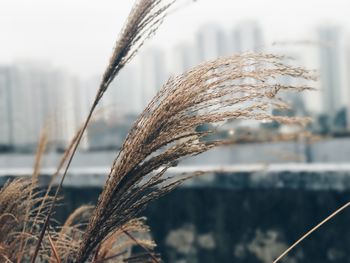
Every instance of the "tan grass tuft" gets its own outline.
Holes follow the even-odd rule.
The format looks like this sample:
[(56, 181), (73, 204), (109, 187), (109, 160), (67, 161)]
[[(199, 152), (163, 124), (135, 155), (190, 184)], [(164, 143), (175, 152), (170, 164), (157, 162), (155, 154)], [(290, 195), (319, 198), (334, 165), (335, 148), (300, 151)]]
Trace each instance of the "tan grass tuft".
[(55, 204), (60, 190), (76, 151), (83, 135), (99, 102), (115, 77), (119, 72), (134, 56), (147, 39), (154, 34), (160, 24), (165, 16), (168, 9), (176, 0), (137, 0), (117, 41), (112, 56), (103, 76), (102, 80), (93, 103), (91, 106), (89, 113), (82, 127), (76, 135), (72, 148), (69, 152), (69, 158), (67, 155), (67, 162), (60, 182), (54, 196), (53, 201), (46, 218), (38, 240), (38, 242), (33, 256), (30, 262), (34, 263), (39, 252), (41, 243), (44, 237)]
[(313, 74), (305, 69), (291, 66), (284, 64), (283, 57), (267, 54), (248, 53), (219, 59), (204, 63), (175, 78), (171, 78), (149, 104), (133, 126), (118, 156), (114, 162), (103, 191), (99, 198), (97, 206), (91, 219), (77, 258), (77, 262), (83, 262), (89, 258), (93, 252), (104, 239), (137, 215), (149, 202), (170, 191), (180, 184), (184, 179), (168, 178), (165, 173), (171, 166), (175, 166), (181, 158), (202, 153), (212, 148), (227, 143), (223, 141), (209, 141), (204, 139), (210, 132), (200, 132), (195, 128), (206, 123), (214, 124), (233, 119), (239, 119), (272, 120), (287, 124), (305, 125), (309, 120), (302, 118), (272, 116), (270, 111), (274, 108), (285, 108), (286, 104), (277, 95), (282, 92), (299, 91), (312, 89), (309, 85), (293, 86), (282, 85), (279, 80), (283, 78), (314, 80)]
[(101, 97), (120, 70), (134, 57), (145, 41), (153, 35), (166, 16), (166, 12), (176, 0), (137, 0), (133, 8), (129, 15), (125, 25), (120, 34), (117, 41), (109, 63), (104, 73), (99, 91), (97, 97)]
[[(5, 262), (9, 260), (14, 261), (29, 251), (24, 251), (23, 243), (32, 238), (32, 235), (24, 231), (26, 225), (30, 225), (32, 217), (34, 213), (34, 207), (42, 200), (33, 192), (31, 181), (23, 179), (18, 179), (6, 184), (0, 191), (0, 248), (0, 262)], [(29, 206), (29, 213), (25, 213)], [(28, 197), (31, 195), (30, 200)]]
[(146, 258), (151, 258), (154, 254), (153, 250), (156, 245), (150, 237), (150, 231), (149, 227), (145, 223), (145, 218), (139, 218), (137, 219), (133, 219), (125, 224), (119, 229), (105, 239), (100, 245), (98, 249), (95, 254), (94, 261), (100, 262), (110, 259), (114, 258), (114, 255), (119, 255), (117, 262), (128, 262), (128, 260), (131, 256), (131, 251), (134, 246), (140, 246), (147, 251), (148, 257)]

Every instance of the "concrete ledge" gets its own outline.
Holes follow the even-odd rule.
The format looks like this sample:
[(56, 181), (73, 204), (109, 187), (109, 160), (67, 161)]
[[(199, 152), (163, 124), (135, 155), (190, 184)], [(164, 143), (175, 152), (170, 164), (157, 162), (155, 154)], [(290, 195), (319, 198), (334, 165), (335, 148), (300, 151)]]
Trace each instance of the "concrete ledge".
[[(207, 175), (188, 180), (182, 187), (210, 187), (236, 189), (269, 189), (274, 188), (318, 190), (335, 190), (342, 191), (350, 189), (350, 164), (341, 164), (329, 163), (325, 164), (317, 163), (308, 164), (296, 163), (288, 164), (256, 164), (242, 165), (220, 166), (181, 166), (169, 169), (168, 175), (172, 176), (199, 171), (207, 172)], [(86, 188), (91, 187), (101, 187), (105, 184), (106, 177), (110, 169), (109, 167), (73, 167), (66, 178), (64, 185), (67, 187)], [(32, 168), (21, 168), (19, 169), (0, 169), (0, 185), (2, 185), (9, 179), (17, 177), (30, 176), (32, 172)], [(46, 186), (55, 170), (54, 168), (45, 168), (41, 171), (40, 184)]]

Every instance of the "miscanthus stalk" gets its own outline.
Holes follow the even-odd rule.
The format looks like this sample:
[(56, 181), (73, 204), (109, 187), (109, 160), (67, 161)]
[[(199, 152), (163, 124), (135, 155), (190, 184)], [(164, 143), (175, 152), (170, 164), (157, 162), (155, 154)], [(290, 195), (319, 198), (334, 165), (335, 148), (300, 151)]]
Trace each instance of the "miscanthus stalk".
[(72, 149), (67, 158), (67, 162), (62, 177), (55, 194), (54, 198), (38, 240), (38, 242), (33, 256), (30, 262), (35, 263), (36, 258), (40, 249), (40, 245), (43, 239), (59, 193), (66, 175), (82, 137), (86, 129), (97, 106), (110, 84), (120, 71), (135, 55), (147, 39), (152, 36), (162, 22), (168, 9), (177, 0), (137, 0), (134, 5), (120, 34), (116, 42), (115, 47), (108, 65), (104, 73), (95, 97), (83, 126), (79, 131), (73, 144)]
[[(22, 243), (23, 245), (23, 239), (29, 237), (23, 235), (23, 230), (29, 222), (28, 213), (26, 213), (26, 209), (33, 206), (39, 202), (38, 197), (32, 193), (32, 186), (29, 180), (20, 179), (10, 182), (3, 186), (0, 192), (0, 200), (1, 204), (0, 209), (0, 262), (11, 262), (19, 257), (23, 250)], [(31, 195), (30, 199), (27, 197)]]
[(115, 77), (124, 66), (134, 57), (145, 42), (149, 38), (154, 34), (162, 22), (166, 15), (166, 12), (177, 0), (137, 0), (131, 12), (128, 17), (125, 25), (121, 32), (117, 41), (109, 63), (105, 71), (98, 91), (96, 97), (99, 100)]
[(273, 108), (284, 108), (288, 106), (277, 96), (282, 92), (298, 92), (312, 88), (307, 85), (294, 86), (290, 85), (283, 85), (279, 80), (287, 78), (306, 80), (314, 80), (313, 74), (306, 69), (290, 66), (283, 63), (284, 58), (269, 54), (247, 53), (223, 58), (204, 63), (179, 76), (168, 80), (140, 116), (132, 128), (113, 164), (103, 191), (100, 196), (78, 251), (75, 262), (83, 262), (89, 259), (100, 243), (122, 227), (127, 222), (136, 216), (151, 201), (169, 192), (181, 183), (184, 178), (167, 176), (166, 171), (184, 157), (199, 154), (226, 142), (224, 141), (210, 141), (205, 138), (212, 131), (204, 132), (199, 131), (197, 127), (203, 124), (210, 123), (215, 124), (234, 119), (276, 120), (282, 123), (304, 125), (308, 120), (301, 118), (274, 116), (270, 113)]

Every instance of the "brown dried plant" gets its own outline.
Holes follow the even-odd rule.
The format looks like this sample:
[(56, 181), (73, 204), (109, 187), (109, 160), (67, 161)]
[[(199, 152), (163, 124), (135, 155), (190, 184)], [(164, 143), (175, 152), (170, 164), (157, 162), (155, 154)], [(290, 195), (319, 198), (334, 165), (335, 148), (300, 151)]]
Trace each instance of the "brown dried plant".
[[(0, 262), (17, 262), (28, 261), (35, 247), (37, 237), (43, 224), (50, 205), (52, 204), (52, 197), (48, 196), (42, 196), (42, 192), (39, 188), (39, 178), (42, 160), (48, 141), (48, 128), (47, 126), (42, 129), (34, 162), (34, 167), (31, 179), (18, 179), (8, 183), (1, 189), (0, 196), (1, 207), (0, 212), (0, 236), (2, 237), (0, 255)], [(43, 249), (43, 253), (39, 254), (40, 258), (44, 258), (47, 252)]]
[(35, 263), (36, 258), (40, 249), (40, 245), (44, 237), (52, 213), (62, 185), (76, 151), (84, 133), (98, 104), (112, 81), (119, 72), (136, 54), (145, 41), (153, 35), (163, 20), (166, 15), (166, 12), (176, 0), (137, 0), (132, 10), (129, 15), (126, 23), (119, 36), (110, 60), (108, 65), (105, 71), (91, 108), (82, 128), (78, 132), (72, 146), (62, 177), (54, 196), (53, 201), (48, 213), (38, 240), (38, 242), (33, 256), (31, 262)]
[[(145, 223), (145, 218), (136, 218), (138, 219), (133, 219), (126, 223), (117, 231), (104, 240), (99, 246), (94, 255), (93, 262), (113, 262), (117, 263), (128, 262), (131, 257), (134, 261), (132, 250), (135, 246), (140, 246), (149, 253), (142, 254), (142, 258), (145, 259), (144, 263), (151, 257), (157, 258), (157, 255), (153, 251), (156, 245), (149, 234), (150, 230), (148, 226)], [(89, 206), (83, 205), (72, 212), (66, 220), (62, 227), (57, 231), (51, 228), (48, 237), (43, 240), (44, 248), (48, 248), (50, 243), (52, 248), (44, 250), (41, 254), (44, 261), (51, 262), (70, 262), (76, 253), (83, 236), (86, 225), (93, 209), (93, 206)]]
[[(35, 159), (33, 172), (30, 180), (26, 180), (22, 179), (7, 183), (2, 189), (0, 193), (0, 200), (1, 204), (0, 215), (0, 235), (3, 239), (0, 241), (2, 249), (0, 252), (0, 262), (16, 259), (19, 262), (28, 255), (35, 237), (34, 230), (38, 231), (39, 225), (43, 222), (42, 220), (43, 214), (37, 210), (37, 206), (43, 199), (39, 190), (38, 189), (38, 182), (41, 166), (42, 158), (46, 148), (47, 142), (47, 129), (45, 126), (42, 130)], [(44, 205), (42, 213), (48, 211)], [(50, 203), (50, 199), (49, 196), (47, 202)]]
[(336, 217), (336, 216), (344, 211), (349, 207), (350, 207), (350, 202), (348, 202), (345, 204), (337, 209), (319, 223), (313, 227), (304, 234), (296, 241), (280, 254), (272, 263), (277, 263), (283, 261), (283, 258), (287, 256), (292, 250), (306, 239), (310, 237), (311, 235), (325, 224)]
[[(47, 239), (44, 239), (44, 247), (52, 246), (56, 249), (51, 249), (46, 252), (46, 256), (45, 260), (48, 262), (56, 262), (58, 257), (60, 262), (67, 262), (71, 258), (72, 258), (78, 248), (81, 241), (82, 236), (93, 208), (93, 206), (84, 205), (74, 210), (68, 217), (62, 226), (55, 229), (50, 227), (50, 233), (51, 241)], [(52, 251), (55, 250), (55, 253)]]
[(102, 81), (99, 90), (97, 94), (97, 98), (101, 98), (108, 87), (118, 73), (137, 53), (147, 39), (151, 37), (156, 31), (166, 15), (166, 12), (169, 8), (176, 0), (138, 0), (135, 4), (119, 37), (109, 63), (103, 75)]
[[(34, 167), (33, 172), (31, 178), (31, 188), (27, 197), (28, 201), (25, 213), (25, 218), (23, 227), (22, 232), (23, 234), (27, 233), (33, 233), (34, 229), (37, 225), (37, 221), (42, 214), (42, 210), (45, 208), (45, 204), (43, 204), (42, 209), (38, 209), (35, 216), (32, 213), (33, 209), (33, 205), (30, 201), (33, 197), (34, 192), (38, 192), (38, 184), (41, 167), (42, 159), (46, 149), (48, 141), (48, 130), (47, 126), (42, 129), (40, 136), (34, 163)], [(20, 247), (19, 251), (21, 253), (26, 252), (27, 240), (20, 240)], [(27, 223), (31, 217), (35, 217), (31, 221), (30, 231), (28, 228)], [(48, 196), (44, 198), (40, 198), (42, 202), (51, 200)], [(23, 254), (20, 254), (18, 260), (20, 262), (22, 258)], [(23, 249), (22, 247), (23, 244)]]
[[(296, 86), (287, 86), (279, 83), (279, 78), (298, 78), (312, 81), (313, 75), (305, 69), (289, 66), (283, 63), (284, 58), (267, 54), (256, 54), (250, 53), (223, 58), (204, 63), (181, 75), (168, 81), (140, 116), (131, 130), (120, 152), (114, 162), (102, 194), (85, 230), (81, 223), (73, 224), (74, 219), (88, 209), (84, 207), (72, 214), (60, 231), (51, 228), (49, 222), (61, 187), (79, 143), (97, 105), (112, 81), (119, 72), (134, 56), (147, 38), (153, 34), (162, 21), (168, 9), (175, 1), (157, 0), (138, 0), (131, 12), (126, 24), (119, 37), (87, 118), (64, 155), (54, 177), (58, 176), (60, 169), (66, 164), (62, 178), (52, 201), (47, 201), (49, 189), (43, 199), (38, 197), (31, 184), (24, 181), (16, 181), (6, 186), (0, 193), (0, 200), (7, 200), (10, 192), (15, 197), (15, 189), (23, 189), (21, 195), (27, 202), (25, 208), (30, 207), (30, 216), (26, 216), (22, 223), (15, 213), (7, 212), (0, 214), (0, 219), (13, 218), (12, 225), (21, 222), (11, 238), (0, 240), (0, 251), (5, 261), (16, 259), (16, 251), (21, 250), (20, 262), (23, 255), (32, 255), (31, 262), (35, 262), (39, 254), (41, 260), (54, 262), (84, 262), (88, 260), (95, 262), (160, 262), (159, 257), (153, 253), (154, 244), (148, 239), (139, 238), (135, 232), (147, 232), (148, 228), (135, 219), (138, 213), (151, 201), (171, 191), (189, 177), (168, 177), (166, 171), (184, 157), (198, 154), (228, 142), (222, 141), (211, 141), (206, 138), (212, 131), (201, 132), (196, 129), (201, 125), (208, 123), (218, 124), (232, 119), (274, 120), (282, 123), (304, 125), (308, 119), (275, 116), (271, 115), (271, 108), (285, 109), (287, 105), (278, 96), (279, 92), (311, 90), (308, 85)], [(146, 253), (131, 256), (130, 247), (136, 244), (143, 247)], [(28, 236), (28, 254), (26, 245), (18, 250), (17, 232), (22, 244), (23, 236)], [(42, 225), (40, 236), (36, 231), (35, 225)], [(1, 231), (10, 231), (1, 223)], [(33, 219), (32, 215), (36, 215), (32, 225), (26, 222)], [(27, 223), (32, 231), (25, 233)], [(33, 240), (38, 242), (35, 247)], [(41, 217), (44, 212), (46, 217)]]
[[(43, 201), (37, 188), (33, 188), (30, 180), (22, 179), (17, 179), (6, 184), (0, 191), (0, 200), (1, 204), (0, 209), (0, 262), (21, 262), (21, 260), (29, 260), (28, 256), (32, 253), (35, 239), (36, 241), (35, 230), (36, 234), (43, 222), (43, 214), (34, 221), (35, 216), (37, 213), (37, 206)], [(47, 207), (43, 209), (43, 213), (47, 212)], [(49, 200), (46, 204), (50, 204)], [(33, 228), (33, 232), (29, 231)]]
[(133, 218), (151, 201), (171, 191), (185, 179), (170, 178), (166, 176), (166, 171), (177, 163), (181, 158), (202, 153), (214, 147), (226, 143), (222, 141), (209, 141), (204, 138), (212, 132), (200, 132), (195, 128), (206, 123), (219, 123), (233, 119), (275, 120), (282, 123), (304, 125), (309, 120), (301, 118), (274, 116), (270, 113), (272, 108), (285, 109), (286, 105), (277, 95), (281, 92), (313, 89), (307, 85), (295, 86), (287, 86), (279, 83), (280, 78), (296, 78), (306, 80), (314, 80), (313, 74), (307, 70), (287, 65), (283, 62), (283, 58), (275, 55), (265, 54), (246, 53), (241, 55), (236, 55), (204, 63), (175, 78), (171, 78), (161, 89), (137, 120), (126, 139), (112, 167), (103, 191), (99, 199), (78, 252), (75, 262), (84, 262), (90, 258), (101, 242), (118, 230), (127, 222)]
[(129, 221), (111, 235), (106, 238), (99, 246), (95, 253), (93, 262), (100, 262), (104, 261), (115, 262), (128, 262), (132, 256), (132, 249), (136, 246), (140, 246), (144, 249), (149, 252), (143, 256), (146, 259), (151, 259), (152, 256), (157, 257), (158, 256), (154, 254), (153, 250), (156, 246), (155, 242), (151, 238), (150, 233), (150, 229), (145, 223), (145, 218), (137, 218)]
[(27, 200), (31, 190), (31, 185), (29, 180), (20, 179), (7, 183), (0, 191), (0, 199), (1, 203), (0, 210), (0, 262), (13, 261), (18, 255), (21, 237), (24, 235), (21, 235), (23, 228), (26, 223), (26, 213), (23, 213), (29, 205), (33, 206), (33, 200)]

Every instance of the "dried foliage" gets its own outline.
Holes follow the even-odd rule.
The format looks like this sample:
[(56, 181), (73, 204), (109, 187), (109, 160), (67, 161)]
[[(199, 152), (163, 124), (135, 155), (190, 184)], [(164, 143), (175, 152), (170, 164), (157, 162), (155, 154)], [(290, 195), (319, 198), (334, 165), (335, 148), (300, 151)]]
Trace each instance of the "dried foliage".
[(89, 218), (91, 214), (93, 207), (91, 206), (83, 205), (71, 213), (66, 220), (62, 227), (59, 227), (55, 229), (51, 228), (48, 232), (49, 232), (50, 239), (44, 239), (43, 243), (45, 248), (49, 246), (52, 248), (48, 251), (47, 251), (45, 260), (49, 262), (56, 262), (58, 257), (60, 262), (68, 262), (75, 254), (79, 246), (83, 234)]
[(93, 262), (130, 262), (134, 260), (134, 254), (132, 257), (132, 251), (133, 247), (137, 246), (141, 246), (145, 250), (150, 253), (143, 254), (144, 263), (153, 258), (150, 257), (157, 257), (153, 251), (156, 245), (152, 239), (149, 233), (150, 231), (149, 227), (145, 224), (145, 218), (140, 218), (136, 219), (133, 219), (126, 223), (119, 229), (109, 236), (99, 245), (98, 249), (95, 253)]
[[(0, 194), (0, 262), (14, 261), (20, 259), (26, 260), (33, 248), (33, 242), (35, 239), (35, 231), (37, 232), (42, 224), (43, 214), (42, 214), (34, 221), (37, 211), (37, 206), (42, 200), (39, 193), (36, 188), (33, 188), (30, 180), (18, 179), (8, 183), (1, 189)], [(43, 208), (43, 213), (47, 212), (47, 209)], [(33, 232), (29, 231), (33, 228)], [(28, 244), (25, 246), (22, 244)], [(47, 203), (50, 204), (49, 200)]]
[(48, 213), (43, 227), (31, 262), (34, 263), (38, 254), (40, 247), (42, 241), (49, 223), (50, 218), (60, 190), (78, 146), (84, 133), (99, 102), (115, 77), (124, 66), (135, 56), (137, 52), (147, 39), (155, 32), (165, 16), (168, 9), (176, 0), (137, 0), (117, 41), (112, 56), (103, 76), (100, 86), (96, 94), (95, 100), (91, 106), (89, 113), (82, 128), (77, 133), (71, 148), (68, 152), (69, 156), (66, 157), (67, 163), (60, 182), (53, 199), (53, 202)]
[(70, 142), (68, 146), (62, 155), (60, 159), (59, 163), (55, 172), (52, 176), (50, 180), (49, 184), (46, 190), (45, 195), (38, 209), (38, 215), (39, 215), (41, 211), (46, 204), (46, 202), (49, 198), (52, 188), (57, 179), (60, 174), (61, 171), (68, 159), (70, 154), (72, 153), (72, 150), (78, 139), (79, 134), (81, 133), (82, 127), (82, 125), (78, 130), (77, 132)]
[(177, 164), (180, 159), (187, 156), (199, 154), (226, 142), (218, 141), (208, 141), (204, 139), (210, 132), (200, 132), (195, 128), (206, 123), (217, 123), (232, 119), (276, 120), (283, 123), (305, 125), (308, 121), (303, 118), (296, 118), (276, 116), (271, 115), (271, 108), (287, 108), (286, 104), (277, 96), (279, 92), (290, 91), (302, 91), (312, 88), (306, 85), (296, 86), (288, 86), (280, 84), (278, 80), (282, 78), (296, 78), (306, 80), (314, 80), (313, 74), (305, 69), (290, 66), (283, 63), (283, 58), (273, 55), (248, 53), (219, 59), (204, 63), (177, 77), (169, 80), (150, 103), (138, 119), (131, 130), (118, 156), (114, 162), (107, 181), (90, 222), (77, 258), (77, 262), (83, 262), (90, 257), (101, 241), (137, 215), (149, 202), (168, 192), (181, 183), (182, 179), (166, 178), (165, 173), (168, 168)]
[(272, 263), (275, 263), (283, 261), (283, 258), (289, 253), (297, 246), (307, 238), (320, 228), (325, 224), (336, 217), (339, 214), (345, 210), (350, 207), (350, 202), (349, 202), (337, 209), (331, 214), (324, 219), (319, 223), (312, 228), (302, 236), (284, 251), (283, 252), (283, 253), (276, 258)]
[(163, 20), (166, 15), (166, 12), (169, 8), (176, 0), (137, 0), (130, 14), (129, 15), (125, 25), (119, 36), (108, 65), (103, 76), (100, 88), (97, 94), (97, 98), (101, 98), (114, 78), (125, 65), (134, 57), (145, 41), (153, 35)]
[[(31, 214), (33, 208), (33, 204), (29, 201), (34, 198), (32, 197), (34, 191), (38, 192), (38, 184), (41, 167), (42, 159), (45, 152), (48, 141), (48, 131), (47, 127), (44, 127), (41, 132), (38, 145), (37, 151), (35, 156), (34, 167), (33, 172), (31, 178), (31, 188), (27, 197), (28, 201), (28, 204), (26, 208), (25, 214), (25, 220), (23, 221), (28, 222), (30, 217), (34, 216), (31, 226), (31, 230), (28, 230), (28, 227), (25, 222), (22, 230), (23, 236), (26, 232), (33, 233), (35, 227), (37, 227), (37, 222), (40, 218), (42, 210), (45, 206), (44, 202), (51, 200), (48, 196), (45, 198), (41, 198), (42, 206), (37, 211), (35, 216)], [(19, 250), (23, 252), (26, 251), (27, 241), (21, 240), (20, 243), (20, 248)], [(19, 255), (19, 260), (20, 262), (23, 255)], [(22, 249), (22, 245), (24, 246)]]
[[(228, 144), (233, 142), (211, 140), (209, 136), (214, 131), (200, 131), (199, 127), (204, 124), (221, 124), (229, 120), (247, 119), (276, 121), (287, 124), (305, 125), (309, 119), (277, 116), (271, 115), (272, 109), (285, 109), (289, 107), (278, 95), (283, 92), (311, 90), (308, 85), (292, 86), (282, 84), (282, 79), (293, 78), (306, 81), (314, 79), (313, 74), (305, 69), (285, 65), (283, 57), (267, 54), (246, 53), (206, 62), (177, 77), (169, 79), (140, 116), (131, 130), (114, 162), (102, 193), (94, 210), (90, 207), (84, 206), (72, 213), (62, 227), (58, 229), (50, 226), (50, 218), (61, 187), (79, 143), (97, 105), (112, 81), (123, 67), (132, 59), (147, 38), (153, 34), (161, 23), (168, 9), (177, 0), (137, 0), (120, 35), (86, 120), (73, 139), (62, 158), (53, 180), (60, 174), (60, 170), (66, 165), (59, 185), (53, 198), (49, 196), (52, 183), (42, 199), (37, 187), (41, 156), (45, 149), (46, 137), (39, 146), (32, 182), (19, 180), (7, 184), (0, 192), (0, 262), (28, 261), (30, 256), (33, 263), (37, 260), (48, 262), (85, 262), (91, 260), (95, 262), (160, 262), (160, 257), (153, 252), (155, 244), (150, 238), (144, 219), (135, 219), (140, 211), (151, 201), (169, 192), (190, 177), (203, 174), (199, 172), (189, 176), (168, 176), (167, 170), (178, 163), (182, 158), (202, 153), (216, 146)], [(132, 250), (135, 245), (141, 247), (145, 253), (133, 255)]]
[[(145, 254), (142, 254), (142, 258), (147, 260), (141, 262), (146, 262), (151, 257), (157, 258), (153, 251), (156, 245), (149, 234), (150, 230), (145, 223), (145, 218), (139, 218), (131, 220), (122, 226), (120, 229), (109, 236), (101, 243), (95, 253), (93, 262), (127, 262), (135, 256), (132, 252), (132, 249), (137, 246), (141, 246), (145, 250), (149, 252)], [(81, 206), (74, 211), (67, 219), (63, 226), (58, 232), (51, 228), (47, 236), (49, 237), (44, 239), (43, 243), (46, 248), (50, 246), (50, 250), (45, 251), (43, 259), (48, 262), (71, 262), (76, 254), (82, 239), (84, 231), (93, 208), (92, 206)]]
[(26, 214), (22, 212), (25, 211), (28, 205), (27, 201), (27, 197), (31, 191), (30, 182), (23, 180), (17, 180), (7, 184), (1, 189), (0, 194), (0, 199), (1, 203), (0, 210), (0, 262), (6, 262), (6, 260), (13, 260), (13, 256), (18, 252), (19, 238), (18, 233), (21, 233), (24, 225), (26, 221), (25, 220)]
[[(44, 218), (43, 215), (36, 217), (38, 209), (38, 205), (42, 202), (42, 198), (37, 195), (42, 194), (32, 187), (31, 181), (26, 179), (20, 179), (8, 183), (1, 189), (0, 194), (1, 207), (0, 210), (0, 262), (27, 262), (35, 248), (35, 242)], [(149, 228), (145, 223), (144, 218), (130, 220), (112, 235), (105, 239), (100, 245), (93, 262), (150, 262), (150, 257), (158, 257), (153, 251), (154, 247), (156, 246), (149, 233)], [(41, 244), (41, 248), (38, 258), (40, 262), (71, 262), (76, 254), (80, 244), (89, 218), (94, 207), (85, 205), (78, 208), (68, 217), (63, 226), (55, 229), (51, 226)], [(136, 246), (141, 246), (150, 253), (136, 255), (132, 253), (132, 249)], [(30, 213), (23, 213), (27, 207), (31, 207)], [(24, 232), (25, 226), (27, 226), (28, 231)], [(34, 219), (37, 226), (33, 227)], [(44, 212), (47, 213), (47, 207), (45, 207)], [(32, 233), (28, 230), (30, 226)], [(33, 197), (28, 200), (28, 196)], [(46, 204), (50, 204), (48, 199)], [(23, 246), (24, 241), (26, 245)]]

